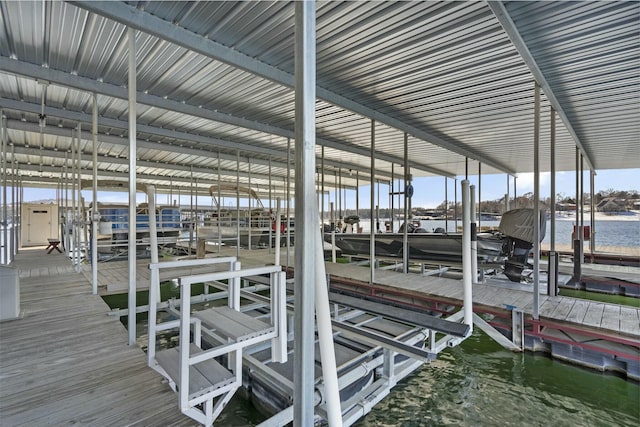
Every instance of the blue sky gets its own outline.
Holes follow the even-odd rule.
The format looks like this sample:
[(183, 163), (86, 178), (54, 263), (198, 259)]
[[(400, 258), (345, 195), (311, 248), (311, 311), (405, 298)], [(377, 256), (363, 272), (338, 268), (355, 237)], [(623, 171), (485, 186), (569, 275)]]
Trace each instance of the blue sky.
[[(595, 192), (611, 189), (618, 190), (631, 190), (640, 191), (640, 169), (627, 169), (623, 170), (605, 170), (598, 172), (595, 178)], [(444, 177), (431, 177), (429, 178), (415, 178), (414, 183), (414, 196), (412, 202), (413, 207), (434, 207), (440, 204), (444, 199)], [(506, 175), (482, 175), (481, 196), (482, 200), (494, 200), (499, 199), (506, 193)], [(556, 188), (558, 194), (563, 194), (568, 197), (575, 197), (575, 172), (557, 172), (556, 177)], [(49, 199), (55, 199), (55, 189), (41, 189), (25, 188), (24, 195), (26, 201)], [(516, 185), (518, 195), (533, 191), (533, 174), (519, 174)], [(127, 203), (129, 197), (123, 192), (101, 192), (99, 196), (100, 201), (104, 203), (115, 202)], [(550, 173), (542, 173), (540, 181), (541, 198), (550, 197)], [(370, 204), (370, 186), (362, 186), (359, 192), (359, 207), (366, 209)], [(380, 185), (380, 208), (388, 207), (389, 203), (387, 186)], [(355, 208), (355, 190), (347, 192), (347, 208)], [(448, 179), (449, 200), (454, 201), (454, 180)], [(211, 197), (200, 197), (198, 201), (199, 206), (211, 206)], [(158, 204), (164, 204), (168, 202), (167, 196), (162, 194), (158, 196)], [(478, 175), (473, 175), (469, 177), (470, 184), (478, 186)], [(589, 175), (585, 173), (584, 181), (585, 191), (589, 192)], [(190, 203), (189, 196), (182, 195), (181, 201), (183, 205)], [(87, 201), (91, 201), (91, 192), (87, 191), (83, 194)], [(513, 180), (510, 181), (509, 195), (513, 197)], [(146, 197), (142, 194), (138, 194), (138, 202), (144, 202)], [(331, 193), (330, 200), (335, 202), (335, 193)], [(460, 187), (461, 176), (457, 183)]]

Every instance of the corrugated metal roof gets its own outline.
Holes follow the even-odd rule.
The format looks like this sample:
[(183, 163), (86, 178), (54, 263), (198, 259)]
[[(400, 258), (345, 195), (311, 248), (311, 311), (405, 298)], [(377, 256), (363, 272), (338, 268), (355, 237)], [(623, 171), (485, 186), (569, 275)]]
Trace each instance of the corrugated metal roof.
[[(99, 92), (99, 170), (126, 173), (127, 163), (108, 160), (128, 157), (127, 136), (127, 41), (125, 20), (117, 16), (126, 7), (152, 22), (169, 24), (175, 32), (137, 31), (137, 88), (140, 94), (138, 108), (139, 174), (160, 184), (173, 177), (190, 181), (192, 166), (198, 180), (217, 180), (218, 152), (224, 179), (233, 180), (238, 167), (247, 181), (249, 162), (256, 185), (265, 185), (269, 158), (279, 166), (271, 168), (276, 182), (285, 182), (288, 138), (292, 138), (295, 119), (293, 89), (261, 69), (270, 67), (286, 80), (294, 73), (294, 6), (292, 2), (107, 2), (114, 20), (86, 10), (92, 5), (57, 2), (0, 2), (0, 104), (9, 120), (11, 143), (21, 149), (15, 160), (59, 175), (65, 159), (58, 154), (71, 148), (71, 129), (81, 122), (89, 130), (93, 88)], [(332, 183), (340, 173), (343, 185), (356, 186), (353, 171), (358, 170), (360, 184), (368, 181), (371, 116), (375, 117), (376, 176), (383, 181), (401, 176), (405, 132), (409, 133), (411, 172), (416, 176), (439, 174), (464, 175), (467, 158), (484, 160), (483, 173), (533, 171), (534, 76), (520, 50), (503, 27), (504, 23), (485, 2), (329, 2), (317, 2), (317, 79), (320, 90), (317, 106), (318, 167), (324, 145), (326, 179)], [(636, 2), (507, 2), (502, 4), (568, 120), (557, 122), (557, 169), (574, 170), (576, 143), (582, 146), (596, 169), (640, 168), (640, 3)], [(240, 53), (245, 66), (237, 68), (228, 61), (184, 46), (180, 34), (199, 35), (203, 44), (212, 43), (230, 55)], [(541, 170), (549, 170), (550, 97), (543, 93), (541, 100)], [(36, 128), (45, 79), (50, 81), (46, 89), (47, 125), (43, 139)], [(92, 151), (87, 137), (83, 141), (85, 153)], [(238, 150), (242, 158), (238, 165), (235, 160)]]

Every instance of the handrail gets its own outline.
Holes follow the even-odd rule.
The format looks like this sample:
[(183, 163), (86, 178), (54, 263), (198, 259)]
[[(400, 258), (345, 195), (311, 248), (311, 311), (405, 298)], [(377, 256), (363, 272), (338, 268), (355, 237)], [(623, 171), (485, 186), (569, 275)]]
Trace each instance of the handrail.
[(150, 274), (149, 298), (148, 303), (149, 308), (148, 313), (148, 346), (147, 350), (148, 366), (154, 368), (156, 348), (157, 316), (157, 304), (161, 302), (160, 291), (160, 270), (164, 269), (184, 267), (189, 267), (201, 265), (214, 265), (224, 263), (231, 264), (237, 261), (237, 257), (220, 257), (218, 258), (210, 258), (190, 260), (161, 262), (149, 264)]
[(228, 271), (200, 274), (179, 278), (179, 284), (182, 286), (189, 286), (198, 283), (210, 281), (218, 281), (228, 279), (234, 279), (257, 275), (269, 274), (283, 271), (281, 265), (275, 265), (273, 266), (258, 267), (242, 270)]

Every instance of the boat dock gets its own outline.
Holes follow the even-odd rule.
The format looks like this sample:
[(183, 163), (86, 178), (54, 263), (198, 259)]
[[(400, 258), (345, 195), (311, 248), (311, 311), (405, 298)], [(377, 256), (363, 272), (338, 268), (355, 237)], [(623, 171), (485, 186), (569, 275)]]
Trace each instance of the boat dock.
[[(127, 346), (127, 332), (99, 296), (92, 295), (90, 283), (85, 274), (75, 272), (68, 258), (58, 253), (43, 256), (43, 247), (22, 250), (11, 266), (19, 270), (23, 319), (0, 323), (1, 346), (0, 351), (0, 416), (7, 425), (29, 425), (49, 423), (86, 423), (100, 425), (194, 425), (194, 421), (177, 411), (175, 395), (156, 373), (147, 366), (145, 354), (141, 348)], [(532, 293), (488, 284), (475, 284), (473, 291), (474, 311), (499, 330), (508, 330), (513, 326), (514, 313), (521, 313), (522, 347), (531, 350), (548, 352), (557, 358), (603, 370), (614, 370), (633, 379), (640, 379), (640, 308), (565, 297), (540, 296), (540, 320), (531, 319)], [(333, 289), (392, 303), (411, 310), (448, 314), (462, 303), (463, 284), (459, 280), (376, 269), (374, 283), (369, 285), (369, 269), (349, 264), (325, 263)], [(274, 263), (274, 255), (265, 250), (239, 250), (242, 267), (262, 266)], [(98, 264), (102, 280), (119, 280), (116, 271), (126, 278), (126, 266), (118, 262)], [(147, 260), (138, 260), (138, 281), (141, 289), (148, 277)], [(223, 248), (220, 255), (237, 254), (236, 248)], [(283, 263), (287, 253), (281, 253)]]
[[(544, 352), (563, 360), (601, 370), (614, 370), (634, 380), (640, 379), (640, 308), (562, 296), (540, 295), (539, 320), (532, 319), (532, 292), (523, 285), (513, 286), (490, 282), (473, 284), (474, 313), (488, 317), (490, 325), (513, 338), (514, 321), (522, 330), (521, 347), (528, 350)], [(448, 314), (453, 308), (462, 306), (463, 284), (461, 280), (421, 274), (405, 274), (389, 270), (376, 269), (374, 284), (369, 283), (370, 273), (369, 268), (358, 267), (353, 264), (345, 264), (326, 262), (326, 270), (330, 277), (331, 289), (370, 297), (378, 300), (428, 312)], [(240, 250), (240, 261), (248, 266), (274, 263), (274, 255), (262, 250)], [(237, 254), (236, 248), (222, 248), (221, 255)], [(286, 253), (281, 253), (281, 264), (285, 265)], [(289, 262), (293, 265), (293, 251)], [(624, 270), (625, 275), (633, 274)], [(610, 276), (618, 273), (611, 271)]]
[(175, 395), (154, 371), (148, 368), (144, 350), (127, 345), (127, 331), (117, 318), (107, 315), (110, 309), (100, 296), (91, 294), (91, 285), (83, 275), (75, 272), (69, 258), (57, 253), (46, 254), (43, 246), (20, 250), (11, 266), (19, 270), (22, 319), (0, 323), (0, 419), (2, 425), (20, 426), (76, 424), (93, 425), (164, 425), (191, 426), (197, 424), (177, 410)]

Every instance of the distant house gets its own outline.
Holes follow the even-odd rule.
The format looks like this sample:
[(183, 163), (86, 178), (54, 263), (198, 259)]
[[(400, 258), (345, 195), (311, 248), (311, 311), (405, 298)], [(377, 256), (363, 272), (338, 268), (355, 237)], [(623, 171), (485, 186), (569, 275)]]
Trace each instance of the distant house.
[(608, 213), (619, 212), (626, 212), (627, 208), (625, 206), (625, 201), (621, 199), (609, 198), (604, 198), (597, 206), (597, 211), (602, 212)]
[(557, 203), (556, 206), (556, 210), (559, 211), (575, 211), (576, 209), (576, 205), (573, 203)]

